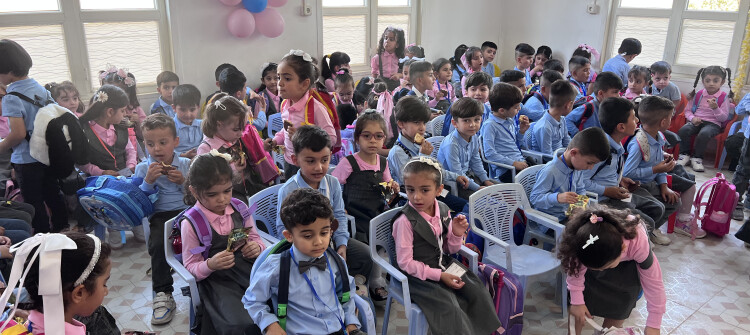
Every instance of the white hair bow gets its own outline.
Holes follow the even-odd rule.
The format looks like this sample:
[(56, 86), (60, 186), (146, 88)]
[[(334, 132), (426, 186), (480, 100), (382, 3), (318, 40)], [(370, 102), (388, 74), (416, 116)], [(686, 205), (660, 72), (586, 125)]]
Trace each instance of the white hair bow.
[(304, 61), (308, 62), (312, 62), (312, 57), (307, 53), (301, 50), (297, 49), (292, 49), (283, 57), (286, 57), (292, 55), (302, 57)]
[(217, 149), (213, 149), (209, 152), (212, 156), (217, 157), (219, 157), (224, 158), (227, 162), (231, 162), (232, 161), (232, 157), (230, 154), (226, 153), (220, 153)]

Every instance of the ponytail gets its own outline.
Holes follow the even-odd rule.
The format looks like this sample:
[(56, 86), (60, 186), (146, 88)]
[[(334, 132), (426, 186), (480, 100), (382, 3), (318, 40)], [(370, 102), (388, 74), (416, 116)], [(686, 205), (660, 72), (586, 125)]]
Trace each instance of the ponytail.
[(330, 67), (329, 64), (328, 59), (331, 57), (328, 55), (324, 55), (321, 60), (321, 76), (323, 81), (327, 79), (328, 79), (332, 78), (333, 74), (333, 72)]
[(734, 93), (732, 90), (731, 73), (731, 69), (727, 67), (726, 69), (725, 69), (727, 73), (729, 90), (728, 98), (732, 100), (733, 102), (734, 98)]
[(698, 83), (701, 78), (703, 72), (705, 68), (700, 68), (697, 73), (696, 77), (694, 81), (693, 89), (688, 95), (688, 100), (692, 99), (695, 96), (696, 92), (696, 88)]

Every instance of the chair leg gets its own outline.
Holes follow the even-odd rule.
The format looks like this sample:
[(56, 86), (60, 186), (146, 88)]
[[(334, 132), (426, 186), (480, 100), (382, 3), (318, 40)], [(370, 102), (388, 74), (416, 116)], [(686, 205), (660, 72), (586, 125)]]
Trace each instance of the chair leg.
[(383, 335), (387, 335), (387, 330), (389, 323), (389, 319), (391, 310), (392, 298), (390, 294), (389, 295), (386, 301), (386, 305), (384, 315), (381, 334)]
[(566, 275), (560, 271), (559, 275), (561, 279), (560, 282), (562, 300), (561, 298), (562, 316), (563, 318), (567, 316), (568, 314), (568, 302), (567, 295), (568, 293), (567, 288)]
[(721, 155), (718, 161), (718, 163), (715, 163), (715, 168), (719, 169), (723, 169), (727, 153), (725, 148), (723, 148)]
[(409, 328), (408, 335), (427, 335), (429, 328), (426, 318), (422, 312), (418, 313), (413, 310), (410, 312)]

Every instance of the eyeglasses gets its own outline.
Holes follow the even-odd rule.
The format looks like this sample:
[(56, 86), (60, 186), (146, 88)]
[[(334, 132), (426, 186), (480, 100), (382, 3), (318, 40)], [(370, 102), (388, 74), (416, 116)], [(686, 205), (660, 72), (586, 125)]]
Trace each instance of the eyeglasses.
[(377, 140), (381, 140), (385, 138), (385, 135), (382, 133), (370, 134), (372, 133), (362, 133), (360, 136), (366, 140), (370, 141), (373, 137)]

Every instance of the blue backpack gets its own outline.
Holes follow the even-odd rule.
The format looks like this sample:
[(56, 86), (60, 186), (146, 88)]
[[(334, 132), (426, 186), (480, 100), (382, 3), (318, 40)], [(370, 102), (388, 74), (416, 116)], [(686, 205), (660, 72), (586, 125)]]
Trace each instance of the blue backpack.
[(146, 193), (140, 189), (139, 185), (143, 182), (142, 178), (135, 177), (93, 176), (87, 178), (85, 186), (76, 192), (83, 209), (99, 224), (107, 228), (118, 230), (129, 230), (141, 224), (143, 219), (154, 212), (153, 202), (157, 199), (157, 191)]

